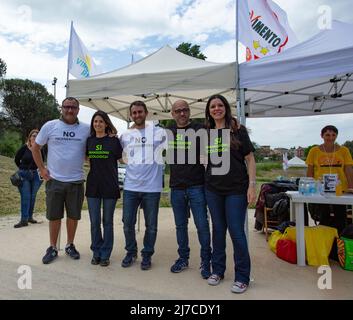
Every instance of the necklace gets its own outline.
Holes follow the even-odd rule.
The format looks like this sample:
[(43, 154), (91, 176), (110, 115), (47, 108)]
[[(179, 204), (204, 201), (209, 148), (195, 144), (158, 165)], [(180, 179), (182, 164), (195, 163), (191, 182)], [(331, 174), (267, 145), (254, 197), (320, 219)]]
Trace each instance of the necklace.
[(334, 144), (333, 152), (331, 153), (331, 157), (329, 157), (328, 152), (327, 152), (324, 144), (322, 144), (322, 147), (324, 151), (327, 156), (327, 160), (326, 160), (329, 167), (329, 172), (331, 175), (331, 169), (333, 164), (335, 151), (336, 151), (336, 147)]

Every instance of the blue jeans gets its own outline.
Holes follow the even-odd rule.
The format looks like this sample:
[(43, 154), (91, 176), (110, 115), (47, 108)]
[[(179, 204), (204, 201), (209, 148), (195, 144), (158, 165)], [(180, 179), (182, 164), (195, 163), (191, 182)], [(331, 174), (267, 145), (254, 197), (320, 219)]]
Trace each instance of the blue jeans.
[(28, 221), (28, 219), (32, 218), (37, 193), (42, 183), (39, 177), (37, 170), (19, 170), (19, 174), (24, 179), (22, 185), (18, 188), (20, 193), (21, 199), (21, 221)]
[(139, 205), (143, 208), (145, 223), (145, 232), (143, 242), (144, 247), (141, 251), (142, 256), (149, 257), (153, 255), (157, 234), (158, 212), (159, 208), (160, 192), (139, 192), (124, 190), (123, 195), (123, 219), (125, 240), (126, 244), (125, 248), (128, 254), (135, 255), (137, 254), (137, 245), (135, 233), (135, 228), (137, 212)]
[[(114, 235), (113, 228), (113, 220), (116, 202), (118, 200), (114, 198), (108, 199), (87, 197), (88, 208), (90, 217), (91, 225), (91, 249), (95, 258), (99, 258), (103, 260), (109, 259), (113, 248)], [(101, 229), (101, 207), (103, 203), (103, 236)]]
[(171, 193), (171, 202), (173, 209), (176, 228), (176, 234), (178, 246), (178, 253), (180, 258), (188, 260), (190, 251), (188, 233), (188, 225), (189, 209), (191, 209), (198, 235), (199, 242), (201, 246), (200, 255), (202, 261), (209, 263), (211, 259), (210, 232), (209, 224), (208, 220), (204, 186), (194, 186), (184, 189), (178, 189), (172, 188)]
[(223, 276), (226, 268), (226, 231), (228, 229), (233, 245), (233, 253), (235, 277), (235, 281), (239, 281), (249, 285), (250, 278), (250, 259), (244, 227), (247, 207), (247, 195), (229, 195), (225, 196), (206, 190), (206, 197), (211, 216), (213, 228), (212, 237), (213, 252), (212, 253), (212, 273)]

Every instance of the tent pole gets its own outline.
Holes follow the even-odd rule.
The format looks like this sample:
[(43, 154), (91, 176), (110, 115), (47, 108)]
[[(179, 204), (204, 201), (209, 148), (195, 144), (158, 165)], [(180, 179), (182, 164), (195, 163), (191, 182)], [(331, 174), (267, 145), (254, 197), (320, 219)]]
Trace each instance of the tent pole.
[[(245, 90), (240, 88), (239, 55), (239, 0), (236, 0), (236, 101), (237, 113), (238, 119), (241, 124), (245, 126), (246, 121), (245, 116)], [(246, 210), (244, 229), (247, 241), (248, 248), (250, 244), (249, 233), (248, 210)], [(250, 281), (254, 281), (253, 275), (250, 275)]]
[(239, 4), (239, 0), (235, 0), (236, 10), (236, 37), (236, 65), (235, 75), (236, 79), (235, 79), (236, 99), (236, 105), (237, 117), (240, 122), (240, 111), (241, 107), (240, 103), (239, 86), (240, 82), (239, 65), (239, 50), (238, 46), (239, 42), (239, 9), (238, 11)]
[(236, 0), (236, 87), (236, 101), (237, 117), (240, 123), (241, 124), (245, 126), (246, 122), (245, 115), (245, 90), (240, 88), (240, 78), (239, 57), (239, 0)]
[(240, 111), (240, 116), (239, 114), (240, 119), (240, 123), (245, 126), (246, 124), (245, 106), (245, 89), (243, 88), (242, 87), (239, 91)]
[(66, 98), (68, 95), (68, 88), (69, 84), (68, 83), (69, 79), (69, 75), (70, 71), (69, 72), (70, 65), (70, 61), (72, 52), (71, 43), (72, 37), (73, 25), (73, 21), (71, 21), (70, 32), (69, 48), (68, 53), (67, 70), (67, 74), (66, 83), (65, 88), (66, 86)]
[[(241, 123), (239, 124), (245, 125), (245, 117), (244, 106), (243, 104), (245, 100), (244, 90), (240, 88), (240, 83), (239, 60), (239, 0), (235, 0), (236, 10), (236, 71), (236, 81), (235, 85), (236, 91), (236, 105), (238, 121)], [(248, 214), (248, 210), (246, 213), (245, 224), (244, 228), (248, 244), (249, 246), (249, 237)], [(242, 98), (243, 95), (243, 100)]]

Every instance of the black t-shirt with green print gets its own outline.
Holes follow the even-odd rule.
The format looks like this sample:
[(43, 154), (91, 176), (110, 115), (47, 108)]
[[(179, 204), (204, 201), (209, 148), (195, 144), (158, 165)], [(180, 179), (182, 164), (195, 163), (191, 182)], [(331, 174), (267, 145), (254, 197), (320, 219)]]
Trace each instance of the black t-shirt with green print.
[[(196, 132), (204, 126), (199, 123), (195, 123), (191, 122), (189, 125), (183, 128), (179, 128), (175, 126), (167, 128), (172, 131), (174, 136), (174, 140), (168, 142), (168, 148), (173, 150), (173, 164), (170, 165), (170, 180), (169, 184), (171, 188), (177, 188), (182, 189), (199, 185), (204, 185), (204, 179), (205, 167), (200, 162), (200, 138), (190, 139), (184, 134), (189, 130)], [(177, 164), (178, 157), (178, 152), (185, 153), (185, 164)], [(194, 159), (189, 159), (189, 150), (193, 151), (195, 156)]]
[[(247, 132), (246, 128), (242, 126), (240, 129), (235, 132), (230, 134), (235, 136), (240, 143), (238, 148), (230, 144), (229, 135), (227, 140), (222, 142), (222, 129), (218, 129), (217, 135), (218, 137), (209, 142), (207, 149), (208, 155), (208, 163), (205, 176), (205, 187), (212, 192), (213, 192), (223, 195), (229, 195), (233, 194), (238, 195), (247, 193), (249, 181), (245, 159), (248, 154), (255, 151)], [(221, 154), (226, 160), (229, 156), (229, 169), (224, 174), (218, 175), (211, 172), (212, 168), (218, 168), (225, 164), (221, 163), (217, 164), (212, 163), (211, 153), (216, 153), (220, 158)]]
[(122, 147), (118, 138), (106, 136), (101, 138), (94, 137), (90, 137), (87, 139), (86, 152), (86, 156), (88, 157), (90, 164), (90, 170), (87, 178), (86, 189), (86, 196), (96, 198), (120, 198), (120, 192), (118, 182), (118, 169), (117, 162), (122, 156)]

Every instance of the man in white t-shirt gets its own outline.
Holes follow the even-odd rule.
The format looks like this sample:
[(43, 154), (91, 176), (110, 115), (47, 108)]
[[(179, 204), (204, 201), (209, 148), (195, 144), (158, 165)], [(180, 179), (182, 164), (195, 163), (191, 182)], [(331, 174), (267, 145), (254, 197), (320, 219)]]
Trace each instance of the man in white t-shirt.
[(121, 137), (121, 141), (127, 161), (123, 198), (123, 219), (125, 240), (126, 244), (125, 248), (127, 252), (126, 256), (122, 262), (122, 267), (128, 267), (132, 265), (137, 257), (137, 244), (135, 234), (135, 228), (137, 212), (139, 205), (143, 208), (146, 228), (143, 243), (141, 269), (146, 270), (151, 269), (151, 257), (154, 253), (154, 249), (157, 233), (157, 225), (160, 195), (162, 190), (163, 172), (163, 161), (162, 152), (166, 146), (166, 134), (163, 129), (152, 124), (146, 123), (146, 119), (148, 112), (145, 103), (141, 101), (135, 101), (130, 106), (130, 116), (134, 122), (133, 128), (126, 131)]
[[(84, 198), (84, 174), (83, 165), (85, 158), (85, 151), (86, 141), (89, 135), (90, 129), (89, 125), (80, 123), (77, 117), (79, 110), (79, 103), (77, 99), (68, 96), (62, 103), (61, 113), (62, 115), (60, 119), (49, 121), (43, 125), (35, 141), (32, 152), (41, 176), (46, 182), (46, 201), (47, 209), (46, 215), (49, 222), (50, 246), (47, 250), (42, 260), (45, 265), (51, 262), (58, 256), (58, 251), (56, 247), (57, 242), (65, 207), (67, 215), (66, 225), (67, 227), (67, 244), (65, 248), (66, 254), (75, 260), (80, 258), (80, 253), (75, 249), (74, 240), (78, 222), (81, 217), (81, 211)], [(44, 144), (48, 145), (47, 167), (44, 165), (40, 150)]]

